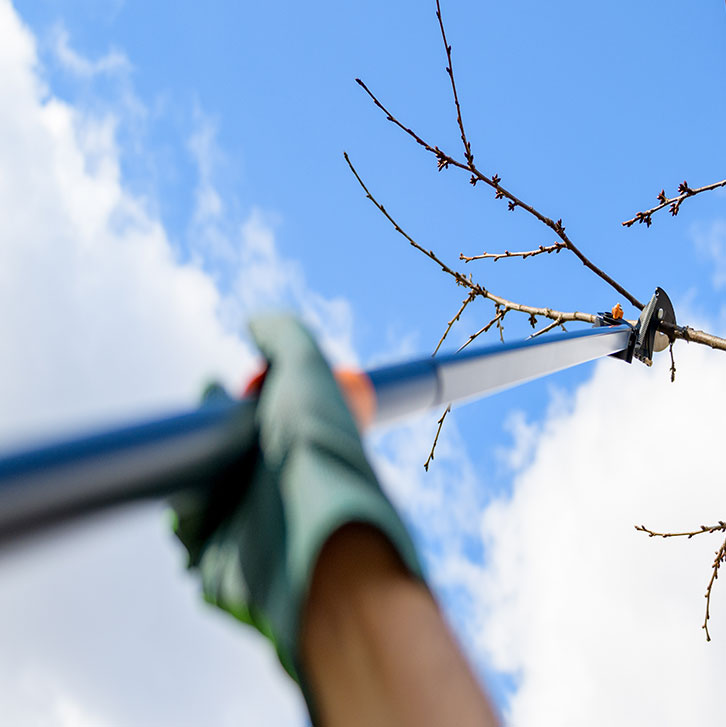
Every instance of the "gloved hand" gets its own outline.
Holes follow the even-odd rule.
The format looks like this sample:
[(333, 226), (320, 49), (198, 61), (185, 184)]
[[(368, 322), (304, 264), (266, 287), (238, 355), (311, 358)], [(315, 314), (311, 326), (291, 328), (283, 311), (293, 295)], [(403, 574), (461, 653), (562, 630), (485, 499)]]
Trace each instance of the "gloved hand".
[(248, 427), (249, 454), (230, 492), (229, 482), (215, 492), (190, 495), (176, 500), (177, 534), (190, 554), (190, 567), (200, 570), (205, 599), (258, 628), (273, 641), (282, 665), (305, 688), (299, 657), (301, 616), (317, 558), (326, 540), (345, 523), (357, 522), (371, 524), (387, 537), (413, 575), (421, 577), (420, 565), (407, 531), (379, 485), (363, 451), (357, 428), (328, 366), (311, 336), (297, 321), (284, 315), (255, 319), (249, 328), (269, 366), (254, 412), (254, 427)]

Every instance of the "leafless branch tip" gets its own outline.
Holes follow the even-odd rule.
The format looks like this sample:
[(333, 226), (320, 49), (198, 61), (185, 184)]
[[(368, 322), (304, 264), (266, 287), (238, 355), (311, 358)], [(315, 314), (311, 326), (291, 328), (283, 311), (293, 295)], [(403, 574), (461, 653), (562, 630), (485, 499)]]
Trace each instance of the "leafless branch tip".
[(430, 453), (424, 465), (425, 470), (428, 471), (430, 463), (434, 458), (435, 450), (442, 427), (445, 419), (447, 415), (451, 410), (451, 404), (449, 404), (444, 412), (437, 422), (438, 426)]
[(652, 215), (668, 206), (671, 216), (677, 216), (680, 210), (680, 207), (684, 200), (702, 193), (726, 186), (726, 179), (698, 188), (691, 188), (685, 180), (678, 186), (678, 190), (679, 194), (671, 198), (667, 197), (663, 188), (657, 196), (659, 204), (647, 210), (637, 212), (634, 217), (621, 223), (624, 227), (630, 227), (635, 223), (644, 224), (649, 228), (652, 223)]

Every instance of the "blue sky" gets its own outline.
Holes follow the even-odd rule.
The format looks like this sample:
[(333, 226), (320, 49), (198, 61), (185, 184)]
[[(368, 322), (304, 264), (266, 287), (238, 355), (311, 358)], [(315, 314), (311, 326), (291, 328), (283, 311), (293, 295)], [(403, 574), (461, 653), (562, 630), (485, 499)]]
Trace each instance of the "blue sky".
[[(415, 238), (453, 262), (460, 253), (552, 243), (551, 234), (521, 213), (508, 214), (486, 189), (471, 189), (455, 170), (439, 174), (431, 160), (383, 118), (353, 81), (359, 75), (403, 120), (452, 153), (460, 153), (434, 10), (415, 3), (373, 3), (354, 10), (323, 2), (307, 8), (294, 3), (246, 5), (179, 3), (173, 9), (142, 3), (18, 3), (18, 10), (36, 31), (47, 58), (47, 77), (60, 97), (93, 107), (117, 107), (127, 93), (136, 96), (145, 110), (122, 118), (117, 137), (127, 141), (120, 161), (126, 183), (152, 199), (176, 250), (187, 251), (198, 233), (190, 219), (199, 172), (188, 142), (202, 124), (211, 128), (210, 171), (225, 208), (224, 223), (230, 230), (257, 208), (272, 223), (279, 252), (299, 260), (311, 288), (328, 297), (345, 296), (356, 313), (354, 343), (362, 363), (385, 354), (392, 341), (407, 340), (416, 352), (429, 352), (463, 296), (429, 261), (414, 253), (365, 200), (341, 157), (346, 149), (371, 189)], [(697, 210), (674, 220), (658, 219), (654, 229), (622, 229), (618, 223), (652, 202), (662, 185), (672, 192), (682, 177), (699, 184), (720, 178), (719, 142), (724, 106), (722, 8), (684, 8), (675, 3), (583, 9), (578, 3), (510, 8), (454, 3), (445, 8), (466, 120), (479, 164), (555, 219), (562, 217), (571, 236), (590, 256), (643, 300), (660, 284), (676, 300), (686, 296), (711, 267), (707, 256), (671, 261), (694, 222), (718, 215), (721, 201), (716, 196), (691, 203)], [(526, 263), (472, 264), (465, 271), (514, 300), (563, 309), (599, 310), (613, 306), (619, 296), (565, 255)], [(130, 66), (121, 79), (103, 74), (82, 81), (52, 60), (58, 29), (63, 27), (73, 48), (92, 60), (119, 48)], [(545, 401), (540, 386), (485, 405), (499, 416), (511, 406), (536, 399), (540, 414)], [(481, 304), (471, 325), (463, 324), (451, 341), (458, 345), (490, 310)], [(692, 303), (707, 314), (716, 301), (703, 289)], [(528, 330), (509, 316), (509, 330), (514, 337)], [(684, 261), (694, 272), (682, 276)]]
[[(408, 246), (366, 199), (342, 159), (346, 150), (375, 196), (418, 241), (499, 294), (524, 303), (595, 313), (623, 300), (565, 253), (526, 261), (457, 263), (458, 255), (552, 244), (552, 234), (520, 212), (509, 213), (482, 184), (473, 189), (456, 170), (437, 172), (435, 162), (387, 122), (353, 80), (360, 76), (400, 119), (455, 156), (460, 145), (433, 4), (415, 2), (230, 4), (46, 1), (6, 5), (9, 38), (25, 23), (35, 48), (7, 51), (9, 68), (46, 86), (25, 104), (6, 104), (2, 117), (28, 145), (7, 141), (4, 169), (17, 171), (19, 191), (27, 170), (70, 169), (36, 184), (29, 175), (23, 205), (50, 211), (28, 224), (16, 216), (10, 183), (0, 202), (11, 220), (4, 233), (9, 311), (4, 337), (12, 343), (3, 395), (6, 438), (192, 401), (206, 375), (241, 381), (253, 362), (242, 332), (245, 319), (261, 306), (296, 308), (315, 327), (333, 358), (367, 365), (430, 352), (464, 296), (431, 262)], [(694, 187), (722, 179), (726, 17), (721, 4), (623, 3), (596, 6), (574, 3), (449, 3), (443, 7), (467, 129), (481, 170), (500, 174), (508, 188), (555, 219), (561, 218), (581, 249), (644, 301), (658, 284), (671, 295), (680, 321), (724, 332), (725, 195), (717, 192), (687, 202), (675, 220), (661, 212), (650, 229), (619, 224), (685, 179)], [(561, 502), (576, 532), (595, 500), (583, 502), (562, 484), (582, 470), (596, 480), (604, 444), (583, 442), (571, 456), (565, 436), (608, 424), (640, 441), (644, 435), (701, 447), (714, 409), (702, 403), (718, 392), (719, 358), (676, 348), (679, 393), (662, 392), (668, 371), (586, 366), (455, 411), (430, 475), (422, 473), (437, 414), (372, 442), (382, 473), (417, 533), (448, 613), (480, 671), (492, 673), (495, 699), (514, 724), (531, 724), (551, 683), (537, 691), (553, 648), (513, 644), (506, 615), (528, 601), (520, 579), (504, 567), (510, 558), (537, 583), (547, 565), (509, 539), (517, 524), (536, 534), (537, 511), (519, 495), (552, 468), (547, 452), (564, 448), (560, 469), (549, 475), (563, 486)], [(489, 306), (476, 302), (449, 338), (452, 349), (493, 316)], [(115, 725), (131, 718), (101, 702), (90, 705), (66, 684), (73, 707)], [(687, 432), (642, 416), (667, 395)], [(682, 623), (699, 625), (701, 585), (708, 574), (708, 547), (694, 589), (695, 608)], [(718, 492), (709, 490), (697, 517), (717, 519)], [(504, 334), (511, 340), (528, 334), (528, 324), (509, 315)], [(547, 556), (566, 564), (571, 541), (554, 539), (563, 548)], [(646, 489), (640, 495), (656, 515), (662, 502)], [(576, 706), (556, 724), (584, 721)], [(526, 643), (558, 630), (548, 621)], [(622, 621), (637, 633), (643, 630), (625, 608)], [(621, 456), (622, 481), (637, 464)], [(491, 519), (492, 501), (502, 512), (501, 525)], [(611, 419), (598, 418), (593, 406), (606, 406)], [(615, 538), (610, 520), (599, 537)], [(34, 566), (42, 583), (42, 553)], [(687, 628), (673, 621), (679, 639)], [(633, 512), (620, 516), (630, 529)], [(30, 233), (39, 251), (27, 250)]]

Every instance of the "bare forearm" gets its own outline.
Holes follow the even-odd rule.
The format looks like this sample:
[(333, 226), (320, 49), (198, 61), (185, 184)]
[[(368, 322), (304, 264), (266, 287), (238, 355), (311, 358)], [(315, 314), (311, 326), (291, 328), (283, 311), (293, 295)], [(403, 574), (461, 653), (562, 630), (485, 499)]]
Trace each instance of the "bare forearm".
[(302, 640), (302, 657), (315, 696), (320, 718), (325, 727), (387, 726), (408, 727), (429, 727), (454, 724), (464, 727), (492, 727), (498, 724), (492, 710), (459, 650), (427, 588), (408, 574), (386, 539), (370, 527), (353, 525), (340, 530), (327, 544), (318, 563), (306, 612)]

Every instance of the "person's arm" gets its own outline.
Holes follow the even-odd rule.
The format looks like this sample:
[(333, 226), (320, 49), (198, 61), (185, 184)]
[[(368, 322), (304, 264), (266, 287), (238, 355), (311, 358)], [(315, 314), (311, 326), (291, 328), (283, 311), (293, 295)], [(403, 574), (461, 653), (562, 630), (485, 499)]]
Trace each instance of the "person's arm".
[(459, 727), (494, 727), (498, 722), (487, 699), (455, 642), (430, 592), (421, 581), (411, 576), (386, 538), (372, 527), (361, 525), (348, 525), (337, 532), (326, 544), (316, 565), (309, 597), (305, 608), (302, 633), (302, 660), (323, 727), (426, 727), (455, 725)]
[(491, 709), (451, 636), (424, 581), (424, 575), (414, 543), (367, 460), (357, 427), (328, 365), (309, 333), (292, 318), (275, 316), (253, 320), (250, 330), (268, 364), (252, 420), (240, 426), (247, 453), (214, 488), (191, 490), (175, 498), (176, 533), (188, 550), (189, 566), (200, 573), (205, 599), (255, 627), (273, 641), (282, 665), (300, 685), (316, 725), (327, 727), (361, 724), (367, 727), (448, 725), (488, 727), (495, 724)]

